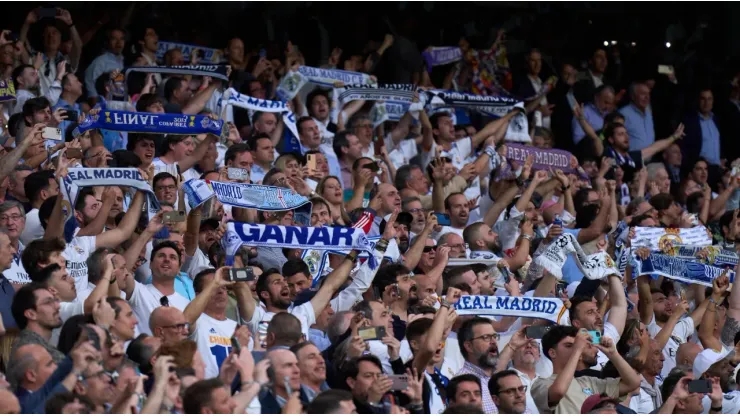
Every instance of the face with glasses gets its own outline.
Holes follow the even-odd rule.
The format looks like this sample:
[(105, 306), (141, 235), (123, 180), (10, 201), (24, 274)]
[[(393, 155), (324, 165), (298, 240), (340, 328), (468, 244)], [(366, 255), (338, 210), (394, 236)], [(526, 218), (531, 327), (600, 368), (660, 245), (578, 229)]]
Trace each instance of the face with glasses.
[(183, 313), (176, 308), (172, 307), (161, 307), (156, 309), (153, 313), (157, 322), (157, 326), (152, 329), (153, 335), (162, 339), (163, 345), (171, 345), (182, 340), (186, 339), (190, 331), (190, 325), (187, 321)]
[(498, 379), (498, 383), (499, 391), (497, 395), (492, 395), (492, 398), (501, 413), (522, 414), (526, 408), (526, 395), (527, 387), (523, 385), (518, 375), (511, 375)]
[(522, 365), (530, 365), (534, 364), (539, 361), (540, 357), (540, 353), (539, 344), (536, 340), (532, 339), (525, 344), (514, 352), (513, 359), (515, 365), (521, 364)]
[(363, 147), (366, 147), (372, 142), (373, 132), (372, 122), (368, 119), (361, 119), (354, 125), (352, 130), (355, 135), (359, 140)]
[(0, 227), (3, 227), (7, 229), (7, 233), (9, 237), (16, 240), (19, 238), (25, 227), (25, 216), (23, 215), (18, 207), (13, 207), (4, 212), (0, 213)]
[(427, 239), (424, 246), (419, 266), (421, 266), (423, 270), (428, 270), (432, 268), (436, 257), (436, 247), (435, 242), (431, 239)]
[(40, 326), (47, 329), (54, 329), (62, 326), (62, 320), (59, 312), (60, 310), (60, 300), (47, 289), (39, 289), (34, 292), (36, 301), (33, 309), (29, 309), (25, 311), (26, 316), (28, 317), (29, 321), (34, 321)]
[(107, 403), (111, 403), (115, 396), (116, 391), (110, 375), (103, 367), (100, 363), (91, 363), (82, 375), (83, 380), (76, 385), (76, 392), (85, 396), (98, 406), (102, 406)]
[(485, 323), (481, 323), (473, 326), (472, 330), (473, 336), (469, 341), (465, 341), (464, 346), (467, 353), (467, 361), (476, 365), (484, 369), (491, 369), (495, 368), (499, 358), (498, 339), (501, 337), (495, 331), (492, 324)]
[(426, 223), (426, 217), (425, 212), (420, 201), (411, 201), (405, 204), (403, 211), (411, 214), (413, 218), (410, 226), (410, 230), (416, 234), (420, 234), (423, 230)]
[(176, 183), (174, 179), (170, 177), (166, 177), (157, 182), (154, 187), (155, 194), (158, 200), (166, 203), (174, 204), (177, 198), (177, 187)]

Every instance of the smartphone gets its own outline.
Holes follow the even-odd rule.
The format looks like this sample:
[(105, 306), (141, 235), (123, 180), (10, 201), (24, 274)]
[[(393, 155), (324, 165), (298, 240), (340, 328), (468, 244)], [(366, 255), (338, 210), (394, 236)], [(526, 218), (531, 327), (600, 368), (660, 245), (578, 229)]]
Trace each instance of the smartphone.
[(79, 115), (77, 111), (73, 110), (67, 110), (66, 112), (67, 120), (72, 121), (77, 121), (79, 117)]
[(247, 169), (230, 167), (227, 170), (227, 175), (229, 179), (233, 180), (237, 180), (248, 181), (250, 177), (249, 171)]
[(259, 54), (261, 58), (266, 58), (267, 54), (266, 49), (262, 48), (262, 50), (261, 48)]
[(499, 269), (503, 277), (506, 284), (510, 283), (511, 277), (511, 273), (507, 266), (506, 268)]
[(89, 326), (85, 325), (85, 328), (87, 335), (88, 340), (90, 341), (95, 349), (99, 351), (101, 350), (101, 347), (100, 338), (95, 330)]
[(68, 148), (65, 153), (67, 158), (70, 159), (76, 159), (81, 160), (83, 157), (83, 153), (82, 153), (81, 149), (75, 148)]
[(600, 331), (596, 330), (592, 331), (588, 331), (588, 333), (591, 337), (593, 345), (594, 344), (598, 344), (600, 343), (601, 333)]
[(388, 378), (393, 382), (391, 389), (393, 391), (400, 391), (404, 390), (408, 388), (408, 375), (403, 374), (401, 375), (389, 375)]
[(288, 376), (286, 376), (283, 378), (284, 386), (288, 396), (291, 396), (293, 391), (291, 387), (290, 386), (290, 377)]
[(309, 168), (309, 173), (312, 173), (317, 171), (317, 158), (316, 160), (315, 154), (308, 154), (306, 155), (307, 165), (308, 170)]
[(57, 11), (56, 8), (39, 8), (38, 13), (38, 15), (40, 19), (47, 18), (53, 18), (57, 15)]
[(380, 169), (378, 164), (376, 163), (378, 162), (373, 162), (363, 166), (363, 168), (371, 170), (373, 172), (379, 173)]
[(658, 73), (667, 75), (672, 74), (674, 73), (674, 69), (673, 66), (669, 65), (658, 65)]
[(266, 348), (266, 344), (267, 330), (269, 323), (269, 321), (261, 321), (258, 326), (258, 338), (261, 348)]
[(185, 215), (185, 211), (171, 211), (169, 212), (165, 212), (163, 216), (163, 222), (166, 223), (184, 222), (186, 217)]
[(254, 281), (255, 275), (252, 267), (247, 267), (245, 268), (233, 268), (229, 270), (229, 281), (235, 282), (246, 281)]
[(539, 325), (537, 326), (530, 326), (525, 329), (525, 334), (528, 338), (535, 339), (540, 339), (551, 329), (551, 325)]
[(392, 297), (396, 298), (400, 297), (400, 289), (397, 283), (396, 283), (392, 285), (390, 293)]
[(562, 297), (567, 287), (567, 283), (563, 281), (559, 281), (556, 285), (556, 296), (558, 297)]
[(382, 155), (381, 149), (384, 145), (384, 139), (382, 136), (378, 136), (374, 142), (374, 154), (377, 155)]
[(235, 354), (239, 355), (241, 350), (241, 345), (236, 336), (232, 336), (231, 339), (232, 349), (235, 353)]
[(380, 340), (386, 336), (386, 328), (383, 326), (379, 326), (377, 327), (367, 327), (359, 329), (358, 334), (363, 340)]
[(48, 140), (61, 141), (62, 139), (62, 132), (61, 128), (49, 127), (45, 127), (42, 132), (42, 137)]
[(438, 213), (434, 213), (437, 219), (439, 225), (444, 226), (450, 226), (451, 222), (450, 218), (448, 214)]
[(709, 380), (699, 379), (701, 380), (695, 380), (689, 381), (688, 386), (688, 393), (711, 393), (712, 389), (711, 381)]

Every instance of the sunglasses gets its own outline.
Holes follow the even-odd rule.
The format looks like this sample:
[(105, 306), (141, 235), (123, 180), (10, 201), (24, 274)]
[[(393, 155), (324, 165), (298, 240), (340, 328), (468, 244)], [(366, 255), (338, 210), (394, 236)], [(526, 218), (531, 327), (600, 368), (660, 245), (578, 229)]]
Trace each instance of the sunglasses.
[(436, 250), (436, 247), (434, 246), (426, 246), (423, 248), (423, 252), (426, 253)]

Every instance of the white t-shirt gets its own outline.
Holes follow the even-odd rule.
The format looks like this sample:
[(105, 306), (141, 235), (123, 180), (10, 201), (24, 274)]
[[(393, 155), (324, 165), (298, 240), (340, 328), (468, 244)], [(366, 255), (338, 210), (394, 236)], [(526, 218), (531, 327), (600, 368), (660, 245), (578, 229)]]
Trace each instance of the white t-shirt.
[[(731, 391), (731, 392), (723, 394), (722, 414), (738, 414), (740, 411), (740, 391)], [(704, 410), (704, 414), (709, 413), (711, 405), (711, 400), (708, 394), (703, 396), (702, 403)]]
[[(401, 166), (409, 164), (411, 159), (418, 155), (418, 148), (415, 140), (411, 139), (400, 141), (397, 147), (389, 149), (389, 158), (396, 169), (400, 168)], [(391, 143), (392, 139), (387, 136), (384, 143), (388, 144)]]
[[(390, 356), (388, 350), (388, 346), (379, 340), (372, 340), (367, 342), (371, 354), (379, 358), (382, 364), (382, 369), (385, 374), (393, 374), (393, 370), (390, 361)], [(414, 357), (407, 341), (405, 340), (400, 343), (399, 355), (404, 364)]]
[(31, 282), (30, 278), (23, 265), (21, 259), (22, 253), (25, 247), (22, 242), (19, 242), (19, 250), (18, 255), (14, 254), (10, 267), (2, 273), (5, 278), (12, 283), (20, 283), (25, 284)]
[[(79, 297), (75, 301), (71, 302), (61, 302), (59, 311), (61, 319), (63, 325), (70, 317), (77, 315), (84, 314), (84, 300), (80, 300)], [(50, 341), (51, 345), (57, 346), (62, 326), (59, 327), (52, 330)]]
[[(465, 165), (467, 159), (471, 154), (473, 150), (472, 147), (472, 139), (469, 137), (464, 137), (452, 143), (452, 148), (448, 151), (444, 150), (440, 153), (442, 157), (449, 157), (451, 160), (453, 165), (459, 170)], [(432, 146), (429, 152), (422, 153), (422, 164), (425, 169), (436, 155), (436, 149), (437, 145), (436, 141), (433, 141)]]
[[(686, 316), (678, 321), (670, 337), (663, 350), (663, 354), (665, 359), (661, 373), (658, 377), (662, 384), (663, 380), (676, 365), (676, 353), (680, 344), (685, 343), (695, 330), (694, 321), (690, 316)], [(650, 337), (654, 339), (662, 328), (657, 324), (654, 315), (653, 319), (647, 327)]]
[[(66, 267), (69, 275), (75, 279), (75, 288), (79, 292), (88, 286), (88, 270), (86, 261), (96, 248), (96, 236), (76, 236), (67, 244), (65, 249), (62, 254), (66, 261)], [(78, 229), (76, 233), (80, 231)]]
[(32, 241), (38, 239), (43, 238), (45, 231), (42, 226), (39, 219), (39, 211), (36, 207), (26, 214), (26, 221), (24, 229), (20, 237), (21, 242), (25, 245), (29, 244)]
[(183, 267), (181, 267), (181, 271), (185, 272), (194, 279), (196, 275), (202, 271), (213, 267), (210, 261), (206, 255), (199, 249), (201, 248), (196, 248), (195, 254), (191, 257), (187, 257), (183, 263)]
[(221, 365), (232, 350), (231, 340), (236, 328), (236, 321), (229, 319), (222, 321), (212, 318), (203, 312), (196, 322), (196, 328), (193, 336), (205, 363), (205, 378), (214, 378), (218, 376)]
[[(306, 302), (297, 307), (289, 308), (287, 312), (297, 317), (301, 323), (302, 331), (307, 339), (309, 336), (309, 327), (314, 324), (316, 319), (314, 310), (311, 302)], [(259, 334), (259, 326), (261, 322), (269, 323), (275, 314), (276, 313), (266, 311), (260, 303), (255, 309), (251, 320), (246, 323), (253, 334)]]
[[(609, 321), (604, 323), (603, 335), (611, 338), (615, 345), (619, 342), (620, 336), (616, 328)], [(597, 356), (597, 364), (591, 368), (600, 372), (606, 364), (610, 360), (600, 351), (598, 351)]]
[[(160, 300), (164, 295), (155, 287), (151, 284), (144, 285), (135, 281), (135, 286), (131, 297), (128, 301), (138, 320), (138, 328), (141, 333), (152, 334), (149, 325), (149, 318), (154, 309), (161, 306)], [(171, 295), (167, 296), (170, 306), (178, 309), (184, 311), (189, 303), (188, 300), (176, 292)]]

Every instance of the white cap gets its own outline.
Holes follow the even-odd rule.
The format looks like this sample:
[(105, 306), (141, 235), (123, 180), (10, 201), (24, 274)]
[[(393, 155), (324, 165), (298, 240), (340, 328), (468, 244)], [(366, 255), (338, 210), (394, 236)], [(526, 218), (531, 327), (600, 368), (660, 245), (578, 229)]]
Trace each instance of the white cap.
[(713, 365), (721, 361), (730, 354), (731, 350), (723, 348), (720, 352), (710, 349), (706, 349), (697, 355), (693, 365), (693, 375), (694, 379), (698, 379)]

